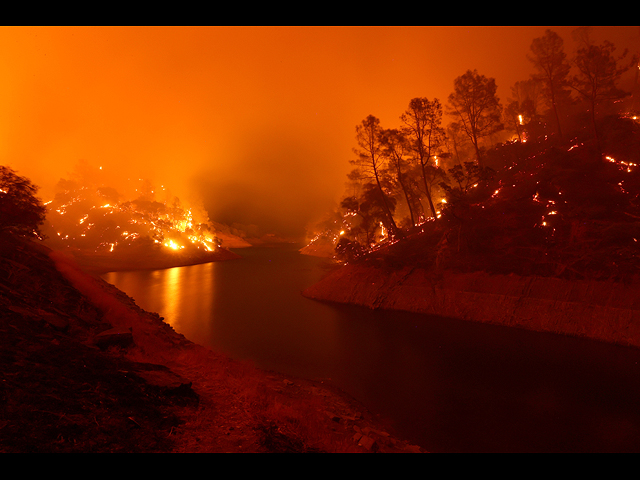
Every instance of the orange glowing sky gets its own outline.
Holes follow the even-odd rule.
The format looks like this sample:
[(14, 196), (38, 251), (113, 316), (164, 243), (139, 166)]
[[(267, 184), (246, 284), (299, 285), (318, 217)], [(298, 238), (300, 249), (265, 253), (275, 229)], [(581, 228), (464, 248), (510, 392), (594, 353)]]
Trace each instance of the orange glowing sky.
[[(192, 193), (202, 198), (212, 220), (253, 224), (278, 233), (303, 233), (306, 224), (324, 213), (342, 193), (354, 145), (355, 126), (370, 113), (380, 118), (384, 127), (396, 127), (411, 98), (422, 96), (446, 102), (455, 78), (471, 68), (497, 80), (499, 98), (505, 101), (514, 82), (528, 78), (533, 68), (526, 58), (532, 39), (543, 35), (547, 27), (43, 27), (0, 27), (0, 112), (0, 154), (3, 162), (41, 187), (41, 197), (48, 200), (58, 179), (67, 177), (79, 159), (102, 166), (106, 176), (113, 176), (113, 183), (140, 176), (170, 187), (181, 199)], [(594, 40), (610, 39), (618, 48), (639, 51), (639, 27), (595, 27)], [(573, 53), (572, 27), (550, 27), (563, 37), (567, 54)]]

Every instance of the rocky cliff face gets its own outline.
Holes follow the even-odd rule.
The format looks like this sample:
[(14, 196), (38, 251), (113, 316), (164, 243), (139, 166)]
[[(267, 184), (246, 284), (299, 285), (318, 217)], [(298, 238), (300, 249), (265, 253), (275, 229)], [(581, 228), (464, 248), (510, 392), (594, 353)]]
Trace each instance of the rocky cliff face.
[(304, 291), (302, 295), (319, 300), (360, 305), (372, 308), (393, 309), (529, 329), (539, 331), (559, 333), (595, 339), (625, 345), (640, 346), (640, 286), (627, 286), (611, 282), (577, 281), (538, 277), (521, 277), (514, 275), (491, 275), (481, 272), (462, 274), (447, 272), (435, 273), (413, 268), (394, 270), (368, 266), (348, 265), (338, 270)]

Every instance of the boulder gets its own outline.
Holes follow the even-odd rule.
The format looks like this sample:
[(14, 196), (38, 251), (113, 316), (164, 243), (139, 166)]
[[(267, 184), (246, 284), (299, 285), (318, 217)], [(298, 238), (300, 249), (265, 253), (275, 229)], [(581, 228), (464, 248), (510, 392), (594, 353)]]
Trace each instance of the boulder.
[(158, 388), (163, 391), (163, 393), (171, 395), (190, 395), (191, 393), (192, 382), (188, 381), (170, 370), (161, 369), (163, 370), (151, 370), (137, 371), (134, 373), (148, 384)]
[(133, 336), (131, 328), (111, 328), (96, 335), (93, 340), (94, 345), (98, 346), (100, 349), (104, 350), (110, 347), (128, 348), (134, 344)]

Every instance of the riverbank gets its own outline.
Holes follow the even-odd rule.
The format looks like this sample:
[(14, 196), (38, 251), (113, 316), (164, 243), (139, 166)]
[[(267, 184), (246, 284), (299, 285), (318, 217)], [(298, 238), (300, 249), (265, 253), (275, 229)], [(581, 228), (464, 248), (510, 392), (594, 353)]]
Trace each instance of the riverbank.
[(469, 273), (435, 272), (409, 267), (398, 269), (360, 265), (347, 265), (338, 268), (329, 275), (302, 293), (307, 297), (323, 301), (353, 304), (373, 308), (400, 310), (493, 324), (582, 337), (629, 346), (640, 347), (640, 286), (596, 281), (571, 281), (554, 278), (536, 277), (522, 277), (515, 275), (492, 275), (482, 272)]
[(131, 298), (113, 286), (79, 268), (72, 259), (34, 242), (0, 241), (0, 403), (0, 451), (7, 452), (418, 452), (422, 450), (393, 436), (380, 418), (374, 417), (355, 400), (328, 385), (261, 370), (249, 364), (233, 360), (187, 340), (155, 313), (141, 310)]

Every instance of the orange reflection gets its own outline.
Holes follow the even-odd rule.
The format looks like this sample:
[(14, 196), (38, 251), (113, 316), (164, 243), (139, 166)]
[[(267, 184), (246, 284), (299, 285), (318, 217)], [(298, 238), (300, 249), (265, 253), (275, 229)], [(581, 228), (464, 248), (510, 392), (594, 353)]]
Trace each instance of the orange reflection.
[(162, 314), (167, 322), (178, 332), (192, 339), (207, 337), (212, 334), (213, 326), (209, 319), (215, 297), (215, 261), (204, 264), (172, 268), (155, 272), (162, 276), (159, 285), (163, 286), (162, 292), (158, 292), (162, 300)]
[(182, 273), (182, 269), (179, 267), (171, 268), (161, 271), (163, 279), (159, 284), (164, 286), (164, 290), (162, 297), (164, 306), (163, 308), (165, 320), (168, 323), (173, 326), (176, 331), (180, 331), (180, 325), (181, 321), (180, 312), (181, 286), (180, 281)]

